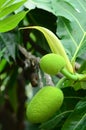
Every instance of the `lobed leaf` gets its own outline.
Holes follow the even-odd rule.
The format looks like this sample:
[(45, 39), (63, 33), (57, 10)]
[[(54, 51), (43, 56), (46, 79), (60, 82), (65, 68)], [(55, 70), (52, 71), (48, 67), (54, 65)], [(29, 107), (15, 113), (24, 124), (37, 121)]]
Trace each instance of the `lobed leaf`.
[[(36, 0), (33, 0), (25, 2), (29, 5), (29, 3), (30, 5), (32, 1), (32, 3), (35, 7), (40, 8), (52, 13), (57, 16), (62, 16), (68, 19), (69, 20), (71, 20), (72, 19), (69, 14), (66, 13), (65, 10), (67, 11), (65, 7), (63, 12), (62, 8), (63, 9), (64, 8), (60, 5), (60, 1), (61, 1), (63, 0), (58, 1), (60, 0), (55, 1), (57, 0), (52, 1), (54, 0), (47, 0), (49, 1), (43, 0), (39, 0), (41, 1)], [(28, 6), (24, 6), (29, 9), (31, 8)], [(56, 11), (58, 8), (58, 12)], [(57, 4), (57, 5), (54, 4), (58, 3)], [(55, 2), (57, 3), (54, 3)], [(26, 4), (25, 3), (25, 5), (26, 5)]]
[(38, 8), (40, 8), (48, 11), (52, 13), (56, 16), (57, 16), (58, 20), (57, 18), (57, 34), (60, 38), (62, 43), (63, 43), (63, 47), (64, 46), (66, 51), (70, 58), (72, 63), (74, 63), (77, 57), (81, 56), (84, 52), (85, 54), (86, 48), (86, 21), (85, 17), (86, 13), (86, 1), (84, 0), (75, 0), (77, 1), (71, 0), (51, 0), (47, 1), (41, 0), (40, 2), (37, 0), (32, 0), (32, 3)]

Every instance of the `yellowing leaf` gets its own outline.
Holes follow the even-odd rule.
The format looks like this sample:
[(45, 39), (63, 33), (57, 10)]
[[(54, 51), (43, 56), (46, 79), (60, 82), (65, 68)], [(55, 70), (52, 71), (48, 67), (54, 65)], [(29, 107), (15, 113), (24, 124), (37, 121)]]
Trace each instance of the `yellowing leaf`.
[(40, 26), (29, 26), (31, 27), (19, 28), (22, 29), (36, 29), (43, 33), (49, 45), (52, 52), (58, 54), (59, 54), (64, 57), (65, 60), (67, 65), (66, 64), (66, 68), (67, 68), (69, 72), (73, 73), (73, 68), (69, 60), (68, 56), (67, 56), (63, 46), (60, 41), (55, 35), (55, 34), (48, 29)]

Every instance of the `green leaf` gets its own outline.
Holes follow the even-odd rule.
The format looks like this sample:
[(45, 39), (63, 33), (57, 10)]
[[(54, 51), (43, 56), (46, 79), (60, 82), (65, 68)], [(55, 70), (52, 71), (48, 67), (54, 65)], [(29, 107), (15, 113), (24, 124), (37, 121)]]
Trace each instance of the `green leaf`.
[(5, 32), (11, 30), (17, 26), (20, 21), (24, 18), (27, 12), (23, 11), (19, 13), (8, 17), (0, 21), (0, 32)]
[[(8, 61), (9, 61), (9, 57), (13, 58), (15, 60), (16, 44), (16, 37), (14, 33), (1, 33), (0, 36), (0, 46), (1, 50), (5, 50), (4, 51), (4, 52), (2, 56)], [(1, 51), (1, 52), (2, 52), (3, 51)]]
[(4, 49), (0, 50), (0, 60), (1, 58), (2, 57), (4, 52), (5, 52), (6, 48), (2, 48)]
[[(67, 19), (66, 19), (62, 17), (59, 17), (58, 24), (58, 28), (57, 33), (62, 40), (62, 42), (67, 50), (71, 52), (69, 54), (71, 58), (72, 63), (73, 62), (75, 61), (77, 56), (79, 56), (84, 53), (85, 53), (86, 49), (86, 26), (85, 28), (86, 19), (84, 19), (84, 17), (86, 14), (86, 2), (83, 0), (78, 0), (74, 1), (70, 0), (69, 2), (75, 6), (76, 7), (76, 11), (75, 9), (70, 7), (69, 9), (67, 4), (67, 8), (65, 8), (69, 11), (68, 12), (73, 19), (70, 23)], [(64, 6), (63, 4), (60, 5)]]
[(18, 85), (16, 81), (17, 81), (18, 70), (16, 66), (13, 70), (12, 68), (12, 72), (11, 70), (9, 74), (7, 77), (9, 76), (9, 79), (6, 85), (5, 86), (7, 85), (8, 87), (8, 91), (7, 91), (9, 98), (10, 103), (13, 108), (15, 112), (17, 112), (18, 104), (17, 90)]
[(86, 73), (86, 59), (81, 65), (78, 71), (78, 73)]
[[(26, 5), (26, 8), (30, 9), (30, 7), (29, 6), (27, 6), (27, 3), (28, 5), (31, 4), (32, 1), (32, 4), (36, 7), (39, 8), (46, 10), (46, 11), (48, 11), (54, 14), (54, 15), (56, 15), (56, 16), (61, 16), (67, 18), (68, 20), (72, 20), (72, 18), (71, 17), (70, 14), (67, 13), (68, 11), (66, 10), (66, 7), (64, 8), (62, 7), (62, 5), (60, 4), (60, 1), (62, 1), (62, 0), (59, 1), (59, 0), (48, 0), (47, 2), (46, 0), (40, 0), (39, 2), (38, 0), (31, 0), (31, 1), (27, 1), (25, 5)], [(57, 4), (55, 5), (55, 4)], [(64, 2), (64, 1), (63, 1)], [(71, 6), (71, 5), (70, 6)]]
[(7, 62), (5, 61), (7, 60), (3, 59), (0, 61), (0, 74), (2, 72), (5, 67)]
[(73, 69), (71, 64), (67, 56), (63, 46), (60, 41), (55, 35), (55, 34), (48, 29), (40, 26), (30, 26), (32, 27), (19, 28), (22, 29), (36, 29), (43, 33), (49, 45), (52, 52), (58, 54), (62, 55), (64, 58), (66, 62), (66, 66), (68, 70), (72, 73), (73, 73)]
[(5, 2), (6, 4), (6, 0), (1, 0), (0, 3), (0, 11), (1, 9), (4, 4)]
[(4, 16), (9, 15), (7, 14), (11, 13), (16, 10), (22, 5), (24, 4), (26, 0), (22, 0), (24, 1), (18, 2), (7, 7), (2, 10), (1, 10), (0, 14), (0, 18), (2, 18)]
[(11, 104), (11, 105), (13, 108), (15, 112), (17, 112), (18, 106), (17, 91), (17, 87), (15, 82), (14, 85), (10, 87), (9, 91), (8, 89), (9, 100)]
[(86, 99), (82, 99), (84, 100), (79, 101), (74, 110), (70, 115), (64, 124), (62, 130), (86, 130), (86, 122), (85, 124), (86, 120)]
[(86, 81), (80, 81), (76, 82), (73, 86), (73, 87), (76, 91), (80, 89), (82, 89), (86, 90)]
[(84, 0), (75, 0), (77, 1), (71, 0), (51, 0), (47, 1), (41, 0), (40, 2), (37, 0), (32, 0), (32, 4), (33, 2), (34, 4), (37, 8), (40, 8), (48, 11), (52, 13), (56, 16), (57, 16), (58, 20), (57, 18), (57, 34), (60, 38), (62, 43), (63, 43), (63, 47), (64, 46), (66, 51), (70, 58), (72, 63), (74, 63), (77, 57), (82, 56), (80, 55), (86, 52), (86, 21), (85, 17), (86, 13), (86, 1)]
[(0, 3), (1, 4), (0, 7), (0, 12), (5, 8), (8, 6), (9, 6), (14, 3), (15, 0), (9, 0), (5, 1), (7, 0), (2, 0)]
[(73, 111), (71, 110), (67, 111), (66, 111), (59, 114), (54, 117), (50, 120), (46, 122), (41, 124), (40, 127), (41, 129), (48, 130), (52, 130), (59, 124), (62, 119), (67, 117), (68, 115), (69, 114)]

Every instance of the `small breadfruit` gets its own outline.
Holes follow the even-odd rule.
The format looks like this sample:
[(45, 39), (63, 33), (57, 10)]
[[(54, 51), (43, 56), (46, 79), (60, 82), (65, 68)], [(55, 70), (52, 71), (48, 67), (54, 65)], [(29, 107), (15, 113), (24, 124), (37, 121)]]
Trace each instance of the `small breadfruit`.
[(40, 59), (40, 66), (42, 70), (46, 73), (50, 74), (51, 75), (55, 75), (56, 74), (63, 69), (66, 65), (65, 59), (60, 55), (52, 53), (48, 54), (47, 54)]
[(58, 88), (51, 86), (46, 86), (44, 87), (37, 92), (36, 94), (28, 104), (27, 103), (26, 114), (29, 122), (30, 121), (32, 123), (41, 123), (46, 121), (50, 118), (55, 114), (55, 112), (59, 110), (63, 102), (64, 96), (62, 90), (61, 90)]

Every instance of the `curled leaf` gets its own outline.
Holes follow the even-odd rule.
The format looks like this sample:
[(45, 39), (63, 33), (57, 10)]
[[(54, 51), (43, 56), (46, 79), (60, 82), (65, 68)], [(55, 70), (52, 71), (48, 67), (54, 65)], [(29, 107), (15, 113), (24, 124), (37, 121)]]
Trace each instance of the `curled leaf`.
[(60, 41), (55, 35), (55, 34), (48, 29), (40, 26), (29, 26), (31, 27), (19, 28), (22, 29), (36, 29), (43, 33), (48, 43), (50, 48), (53, 53), (59, 54), (64, 57), (64, 58), (66, 62), (66, 68), (67, 68), (69, 72), (73, 73), (73, 68), (69, 60), (68, 56), (67, 56), (63, 46)]

